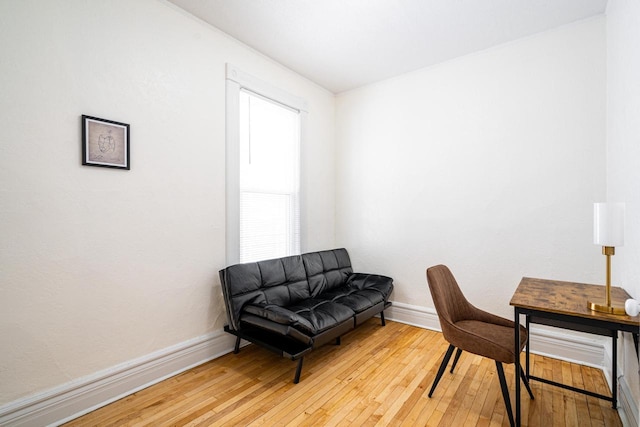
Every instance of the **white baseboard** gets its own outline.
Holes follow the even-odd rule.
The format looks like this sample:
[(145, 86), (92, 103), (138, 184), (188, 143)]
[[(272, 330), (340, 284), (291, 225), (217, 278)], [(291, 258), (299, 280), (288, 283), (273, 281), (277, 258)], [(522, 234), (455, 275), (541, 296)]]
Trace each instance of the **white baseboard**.
[[(594, 338), (587, 338), (556, 330), (551, 331), (547, 329), (542, 329), (530, 324), (530, 348), (532, 353), (601, 369), (607, 374), (610, 369), (611, 364), (606, 364), (605, 349), (604, 341), (600, 337)], [(608, 385), (611, 386), (611, 380)], [(604, 368), (608, 366), (608, 370)]]
[[(114, 367), (62, 385), (50, 390), (3, 405), (0, 409), (0, 425), (7, 426), (59, 425), (163, 380), (232, 351), (234, 343), (234, 337), (221, 331), (217, 331), (176, 345)], [(602, 342), (597, 340), (588, 340), (581, 337), (531, 328), (531, 352), (599, 368), (609, 365)], [(433, 330), (440, 331), (440, 324), (435, 309), (394, 302), (384, 313), (387, 319)], [(621, 409), (632, 416), (627, 418), (636, 422), (637, 407), (625, 382), (620, 380), (621, 390), (620, 395)]]
[(620, 415), (623, 426), (639, 426), (640, 424), (638, 403), (634, 398), (627, 382), (624, 376), (619, 378), (619, 394), (618, 392), (619, 404), (618, 411)]
[(0, 409), (0, 426), (30, 426), (59, 425), (163, 380), (232, 351), (235, 340), (231, 335), (218, 331), (161, 350), (114, 367), (62, 385), (47, 391), (3, 405)]
[(435, 309), (417, 306), (396, 302), (392, 302), (391, 306), (385, 310), (385, 318), (391, 320), (410, 325), (424, 328), (441, 332), (439, 320)]

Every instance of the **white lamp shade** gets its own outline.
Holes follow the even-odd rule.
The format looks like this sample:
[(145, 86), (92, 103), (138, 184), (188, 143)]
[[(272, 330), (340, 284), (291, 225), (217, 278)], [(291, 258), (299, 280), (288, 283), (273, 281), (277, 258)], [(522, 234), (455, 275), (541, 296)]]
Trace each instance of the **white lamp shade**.
[(594, 244), (602, 246), (617, 247), (624, 245), (624, 233), (625, 203), (594, 203)]

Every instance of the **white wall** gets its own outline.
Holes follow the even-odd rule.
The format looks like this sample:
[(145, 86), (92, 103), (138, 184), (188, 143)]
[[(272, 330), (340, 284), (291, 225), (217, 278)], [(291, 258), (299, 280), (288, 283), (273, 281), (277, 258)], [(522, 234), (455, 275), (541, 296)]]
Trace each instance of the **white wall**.
[[(309, 102), (308, 143), (303, 149), (309, 249), (334, 247), (334, 100), (333, 95), (163, 1), (3, 0), (0, 5), (0, 235), (0, 405), (222, 328), (225, 317), (217, 273), (224, 266), (225, 212), (224, 202), (225, 62), (230, 62), (251, 74)], [(80, 135), (82, 113), (131, 124), (131, 171), (81, 166)]]
[(600, 250), (592, 244), (592, 203), (605, 197), (605, 18), (599, 16), (339, 95), (336, 102), (336, 143), (337, 150), (336, 243), (349, 248), (356, 269), (391, 275), (395, 282), (394, 301), (433, 308), (426, 282), (425, 268), (442, 262), (452, 269), (468, 298), (480, 307), (511, 318), (510, 299), (522, 276), (599, 283), (605, 269)]
[[(469, 298), (479, 307), (510, 317), (509, 299), (522, 275), (601, 283), (604, 264), (599, 249), (591, 244), (592, 202), (608, 197), (627, 200), (629, 218), (638, 210), (638, 152), (637, 91), (625, 95), (627, 87), (637, 88), (638, 63), (627, 60), (639, 35), (628, 17), (637, 16), (638, 4), (609, 2), (606, 50), (604, 18), (590, 19), (340, 95), (336, 100), (334, 145), (334, 96), (163, 1), (4, 0), (0, 4), (0, 269), (0, 405), (215, 330), (225, 323), (217, 273), (224, 265), (224, 67), (228, 61), (257, 77), (309, 101), (308, 142), (303, 151), (304, 186), (306, 191), (308, 251), (342, 245), (349, 248), (356, 269), (392, 275), (396, 281), (395, 301), (432, 307), (424, 275), (425, 267), (442, 262), (451, 266)], [(80, 166), (80, 118), (81, 113), (131, 123), (131, 172)], [(613, 273), (637, 298), (639, 278), (638, 221), (628, 223), (627, 245), (616, 253)], [(625, 371), (634, 373), (626, 351)]]
[[(608, 2), (607, 13), (607, 183), (607, 196), (610, 201), (621, 201), (626, 203), (625, 245), (617, 250), (612, 262), (613, 285), (623, 286), (633, 298), (640, 299), (640, 49), (640, 2), (633, 0), (616, 0)], [(630, 336), (625, 336), (621, 353), (624, 381), (629, 387), (637, 405), (640, 400), (640, 388), (638, 372), (638, 360)], [(635, 413), (637, 422), (640, 417)]]

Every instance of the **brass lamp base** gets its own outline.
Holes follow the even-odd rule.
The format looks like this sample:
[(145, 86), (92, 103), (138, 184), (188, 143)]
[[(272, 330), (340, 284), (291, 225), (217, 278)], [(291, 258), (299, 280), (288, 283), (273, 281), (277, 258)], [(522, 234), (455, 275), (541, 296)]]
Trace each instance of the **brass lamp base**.
[(591, 310), (610, 314), (619, 315), (625, 315), (626, 313), (624, 307), (616, 307), (608, 305), (599, 304), (591, 302), (588, 302), (588, 308)]
[(605, 287), (606, 295), (605, 294), (606, 300), (605, 304), (599, 304), (591, 302), (588, 302), (588, 308), (594, 311), (617, 315), (626, 315), (625, 307), (615, 307), (611, 305), (611, 256), (615, 254), (615, 247), (607, 246), (602, 246), (602, 254), (606, 256), (606, 283)]

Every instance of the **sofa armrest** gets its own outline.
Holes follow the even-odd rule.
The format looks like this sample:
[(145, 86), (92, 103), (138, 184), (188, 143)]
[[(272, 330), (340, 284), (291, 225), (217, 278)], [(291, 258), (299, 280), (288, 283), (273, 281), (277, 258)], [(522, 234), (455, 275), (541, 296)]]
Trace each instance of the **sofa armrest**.
[(296, 327), (308, 332), (313, 332), (314, 328), (305, 318), (283, 307), (271, 304), (265, 305), (261, 304), (257, 305), (250, 304), (245, 306), (243, 310), (246, 313), (252, 314), (259, 317), (267, 319), (278, 324)]
[[(263, 330), (268, 333), (274, 333), (286, 337), (292, 338), (306, 345), (313, 345), (313, 338), (310, 336), (305, 334), (292, 326), (274, 322), (266, 318), (246, 313), (240, 317), (241, 322)], [(263, 337), (261, 339), (268, 343), (270, 338)]]
[(354, 287), (360, 290), (376, 290), (382, 294), (386, 303), (393, 289), (393, 279), (389, 277), (381, 275), (358, 273), (352, 273), (348, 278), (345, 286)]

